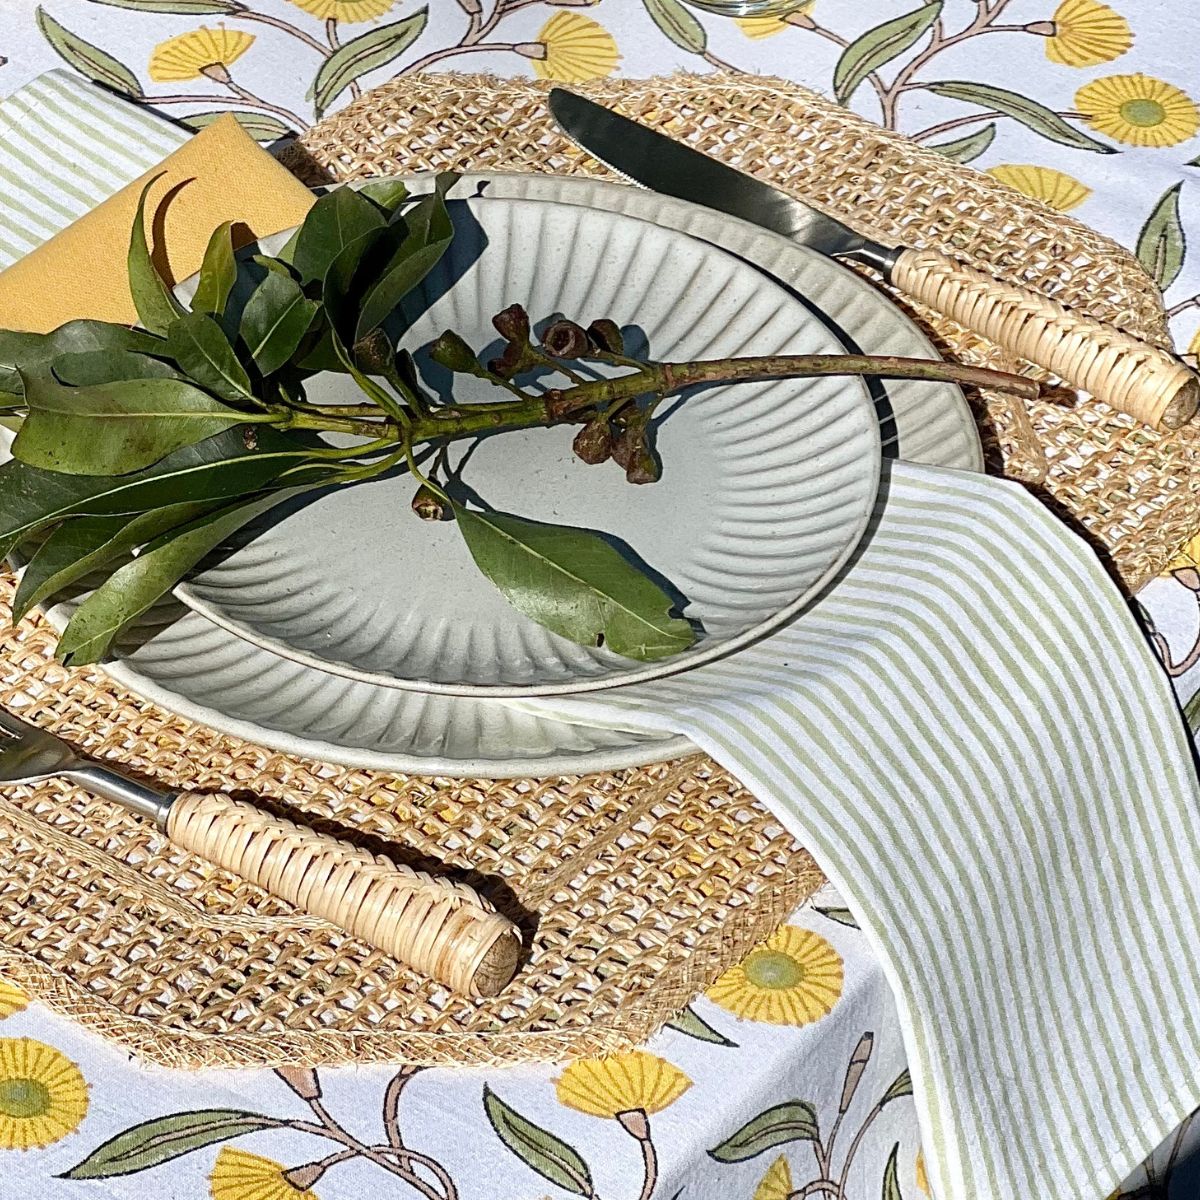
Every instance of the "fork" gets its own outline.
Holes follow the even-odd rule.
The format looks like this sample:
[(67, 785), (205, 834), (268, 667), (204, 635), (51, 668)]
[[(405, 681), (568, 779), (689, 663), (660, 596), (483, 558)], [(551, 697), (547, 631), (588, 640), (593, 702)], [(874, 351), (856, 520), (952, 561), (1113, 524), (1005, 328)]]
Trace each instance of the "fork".
[(469, 885), (399, 865), (348, 842), (273, 815), (222, 794), (163, 792), (77, 754), (66, 741), (17, 717), (0, 707), (0, 785), (36, 783), (56, 776), (67, 779), (152, 821), (176, 844), (252, 882), (307, 913), (325, 919), (457, 991), (474, 996), (495, 996), (511, 979), (516, 969), (521, 938), (515, 924), (497, 912)]

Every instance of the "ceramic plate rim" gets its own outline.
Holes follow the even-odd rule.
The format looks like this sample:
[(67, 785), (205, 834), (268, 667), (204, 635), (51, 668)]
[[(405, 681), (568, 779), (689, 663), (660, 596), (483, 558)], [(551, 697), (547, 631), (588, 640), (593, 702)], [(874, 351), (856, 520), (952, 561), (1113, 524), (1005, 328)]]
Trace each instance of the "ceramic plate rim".
[[(447, 683), (364, 670), (353, 664), (324, 658), (257, 630), (226, 614), (218, 605), (201, 597), (187, 579), (176, 585), (172, 592), (183, 604), (241, 640), (282, 658), (330, 675), (392, 690), (476, 699), (515, 699), (582, 694), (670, 677), (736, 653), (797, 617), (836, 577), (861, 542), (869, 524), (882, 478), (882, 438), (874, 406), (863, 379), (849, 376), (847, 386), (855, 391), (851, 411), (865, 418), (863, 475), (866, 480), (858, 511), (845, 522), (846, 534), (842, 547), (823, 571), (792, 599), (761, 620), (733, 636), (714, 641), (695, 650), (599, 676), (566, 681), (522, 685), (498, 684)], [(693, 241), (692, 235), (628, 214), (604, 211), (606, 216), (652, 226), (668, 234)], [(410, 185), (433, 179), (432, 174), (387, 177)], [(581, 208), (558, 200), (529, 197), (529, 201), (556, 207)], [(731, 252), (701, 241), (708, 252), (745, 262)], [(470, 176), (463, 176), (450, 198), (489, 199), (458, 194)], [(282, 230), (262, 241), (285, 241), (294, 230)], [(745, 264), (779, 287), (779, 283), (755, 265)], [(187, 288), (196, 280), (194, 274), (178, 286)], [(838, 337), (826, 326), (826, 330), (836, 343)]]

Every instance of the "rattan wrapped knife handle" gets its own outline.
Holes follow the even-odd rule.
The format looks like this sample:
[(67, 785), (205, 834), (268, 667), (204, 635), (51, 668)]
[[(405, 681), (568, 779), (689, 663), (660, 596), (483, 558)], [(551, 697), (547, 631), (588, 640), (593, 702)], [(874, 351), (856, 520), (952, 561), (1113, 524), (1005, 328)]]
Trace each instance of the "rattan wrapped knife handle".
[(514, 923), (496, 912), (470, 887), (395, 864), (351, 844), (266, 813), (249, 804), (219, 794), (184, 794), (173, 800), (166, 821), (167, 833), (175, 843), (253, 882), (296, 907), (331, 922), (461, 993), (476, 996), (493, 996), (510, 981), (515, 971), (520, 940)]
[(1076, 387), (1157, 429), (1176, 429), (1195, 414), (1200, 397), (1200, 378), (1170, 353), (1121, 332), (1116, 327), (1079, 315), (1048, 297), (997, 280), (935, 250), (903, 250), (891, 272), (891, 280), (906, 294)]

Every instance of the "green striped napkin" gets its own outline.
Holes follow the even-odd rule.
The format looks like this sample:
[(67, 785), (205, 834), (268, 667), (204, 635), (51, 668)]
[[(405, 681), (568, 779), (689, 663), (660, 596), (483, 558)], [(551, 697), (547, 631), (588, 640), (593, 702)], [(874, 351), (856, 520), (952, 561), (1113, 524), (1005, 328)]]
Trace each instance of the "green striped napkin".
[[(1099, 1200), (1200, 1103), (1200, 825), (1192, 757), (1170, 689), (1123, 602), (1087, 547), (1015, 485), (928, 467), (892, 463), (869, 539), (835, 588), (793, 625), (730, 659), (663, 681), (581, 697), (526, 702), (578, 722), (684, 733), (737, 774), (814, 853), (855, 910), (896, 993), (933, 1188), (940, 1200)], [(55, 70), (0, 104), (0, 266), (15, 260), (170, 153), (188, 135), (136, 106)]]

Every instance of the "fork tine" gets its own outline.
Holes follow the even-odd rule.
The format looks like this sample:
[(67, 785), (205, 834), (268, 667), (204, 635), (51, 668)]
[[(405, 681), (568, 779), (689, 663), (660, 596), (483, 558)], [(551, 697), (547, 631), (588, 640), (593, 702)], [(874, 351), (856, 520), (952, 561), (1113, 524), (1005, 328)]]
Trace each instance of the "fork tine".
[(11, 713), (0, 705), (0, 731), (14, 737), (20, 737), (36, 730), (37, 728)]

